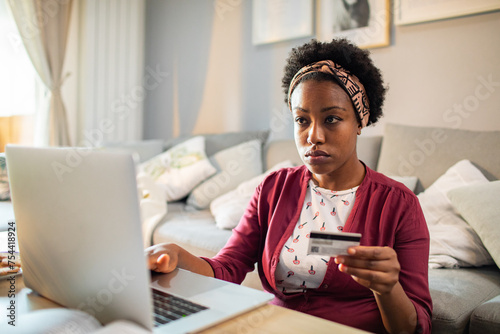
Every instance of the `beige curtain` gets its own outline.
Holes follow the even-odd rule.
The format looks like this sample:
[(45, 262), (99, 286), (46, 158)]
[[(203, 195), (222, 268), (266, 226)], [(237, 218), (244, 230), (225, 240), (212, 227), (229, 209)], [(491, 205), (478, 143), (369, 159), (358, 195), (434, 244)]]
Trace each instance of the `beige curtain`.
[(73, 0), (7, 0), (15, 20), (24, 45), (33, 64), (42, 81), (50, 92), (49, 104), (47, 109), (48, 113), (47, 136), (49, 144), (55, 146), (67, 146), (71, 145), (68, 132), (68, 124), (66, 112), (62, 99), (60, 90), (64, 80), (62, 73), (70, 20), (71, 8)]

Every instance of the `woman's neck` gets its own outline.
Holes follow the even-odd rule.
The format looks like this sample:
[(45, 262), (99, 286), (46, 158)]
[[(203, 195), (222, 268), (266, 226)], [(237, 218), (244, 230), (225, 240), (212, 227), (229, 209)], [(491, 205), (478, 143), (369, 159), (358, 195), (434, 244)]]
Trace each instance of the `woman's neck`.
[(337, 191), (345, 190), (353, 188), (361, 184), (365, 176), (366, 172), (364, 164), (356, 158), (356, 161), (352, 163), (347, 163), (341, 168), (337, 169), (334, 173), (326, 174), (316, 174), (312, 173), (312, 179), (315, 184), (320, 187), (326, 189)]

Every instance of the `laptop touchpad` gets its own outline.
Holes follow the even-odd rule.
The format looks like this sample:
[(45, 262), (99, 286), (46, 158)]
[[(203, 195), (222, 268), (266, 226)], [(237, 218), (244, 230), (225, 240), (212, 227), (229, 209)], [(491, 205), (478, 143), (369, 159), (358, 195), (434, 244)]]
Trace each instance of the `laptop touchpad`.
[(178, 269), (168, 274), (164, 274), (152, 273), (151, 286), (158, 289), (163, 290), (169, 293), (175, 294), (189, 298), (202, 293), (224, 286), (228, 282), (224, 282), (217, 279), (211, 279), (204, 276), (180, 269)]

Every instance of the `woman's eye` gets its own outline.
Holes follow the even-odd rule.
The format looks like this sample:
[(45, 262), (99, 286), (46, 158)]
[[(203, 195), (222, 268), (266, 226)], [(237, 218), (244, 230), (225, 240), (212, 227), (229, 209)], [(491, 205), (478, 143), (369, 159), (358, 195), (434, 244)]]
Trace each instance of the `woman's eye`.
[(301, 117), (296, 117), (295, 120), (296, 123), (299, 124), (303, 124), (307, 121), (303, 118)]
[(332, 116), (328, 116), (325, 120), (326, 123), (330, 123), (332, 124), (337, 122), (339, 120), (336, 117)]

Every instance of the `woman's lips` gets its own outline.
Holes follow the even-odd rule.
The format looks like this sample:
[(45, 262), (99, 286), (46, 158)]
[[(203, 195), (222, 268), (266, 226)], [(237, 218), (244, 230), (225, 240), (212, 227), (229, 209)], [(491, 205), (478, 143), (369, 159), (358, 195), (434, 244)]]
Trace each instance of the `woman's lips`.
[(309, 156), (327, 156), (329, 155), (325, 152), (320, 150), (308, 150), (305, 155), (306, 157)]
[(311, 163), (315, 164), (316, 163), (321, 163), (325, 161), (329, 158), (329, 156), (326, 152), (319, 150), (313, 150), (315, 151), (310, 150), (308, 151), (306, 151), (305, 156), (306, 160), (307, 160)]

